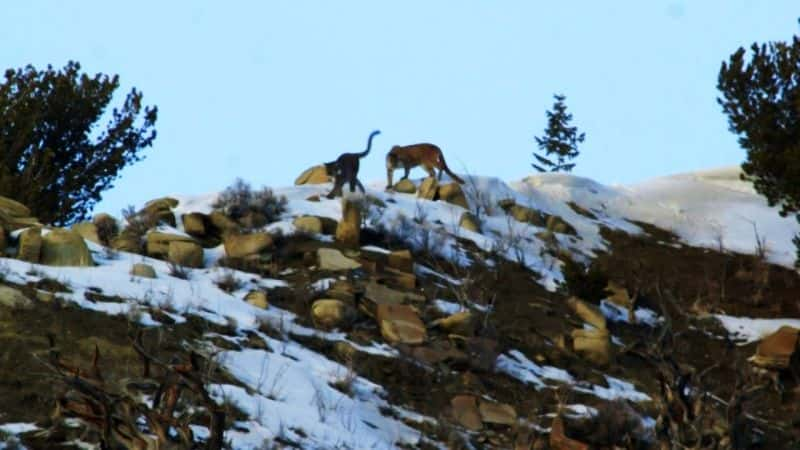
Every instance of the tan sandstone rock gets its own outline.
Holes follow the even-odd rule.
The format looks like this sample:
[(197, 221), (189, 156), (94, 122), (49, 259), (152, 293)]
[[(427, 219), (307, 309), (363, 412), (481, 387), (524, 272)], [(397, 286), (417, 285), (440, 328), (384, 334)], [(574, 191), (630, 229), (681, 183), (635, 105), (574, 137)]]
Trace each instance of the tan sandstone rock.
[(328, 248), (321, 248), (317, 250), (318, 266), (320, 270), (335, 271), (343, 271), (356, 269), (361, 267), (360, 263), (352, 259), (345, 257), (339, 250)]
[(72, 225), (71, 229), (85, 239), (98, 244), (102, 244), (99, 235), (97, 226), (92, 222), (79, 222)]
[(228, 234), (223, 240), (226, 255), (230, 258), (242, 258), (258, 254), (273, 247), (273, 239), (267, 232), (257, 232), (248, 234)]
[(311, 311), (312, 320), (316, 328), (327, 329), (341, 328), (348, 325), (355, 318), (355, 312), (351, 306), (340, 300), (332, 299), (319, 299), (312, 304)]
[(323, 226), (322, 222), (319, 217), (311, 216), (301, 216), (293, 219), (293, 224), (297, 230), (309, 233), (322, 234), (323, 230)]
[(440, 186), (438, 190), (438, 196), (440, 200), (459, 206), (465, 209), (469, 209), (469, 204), (460, 184), (458, 183), (448, 183)]
[(407, 344), (421, 344), (426, 340), (427, 336), (426, 329), (414, 308), (406, 305), (400, 305), (382, 304), (377, 306), (377, 312), (376, 316), (382, 335), (387, 342), (394, 344), (400, 343)]
[(247, 293), (244, 299), (247, 303), (255, 307), (263, 309), (267, 309), (269, 305), (268, 301), (268, 297), (266, 292), (258, 290), (254, 290)]
[(396, 192), (408, 194), (415, 194), (417, 190), (416, 186), (411, 180), (407, 179), (403, 179), (396, 183), (393, 188)]
[(295, 181), (294, 185), (317, 184), (323, 184), (329, 182), (330, 178), (324, 165), (319, 165), (310, 168), (303, 172)]
[(168, 245), (167, 261), (183, 266), (195, 268), (201, 268), (204, 264), (204, 254), (202, 246), (199, 243), (191, 241), (171, 241)]
[(453, 417), (460, 425), (469, 430), (477, 431), (482, 429), (482, 421), (478, 406), (476, 397), (471, 395), (457, 395), (451, 399), (451, 408)]
[(146, 278), (155, 279), (157, 276), (155, 269), (151, 265), (144, 263), (134, 263), (130, 273), (135, 276)]
[(93, 266), (94, 262), (85, 241), (82, 236), (75, 231), (57, 228), (52, 230), (43, 237), (41, 243), (40, 263), (53, 266), (77, 266), (84, 267)]
[(418, 199), (419, 198), (430, 200), (434, 200), (436, 196), (438, 189), (438, 182), (436, 178), (432, 177), (427, 177), (421, 184), (417, 192)]
[(39, 262), (40, 258), (42, 243), (41, 228), (35, 227), (33, 228), (28, 228), (20, 233), (17, 252), (17, 259), (28, 262), (35, 263)]
[(362, 217), (361, 214), (361, 207), (359, 203), (348, 198), (342, 199), (342, 218), (337, 227), (335, 236), (336, 242), (350, 248), (358, 248), (360, 241), (360, 234)]
[(800, 333), (800, 329), (787, 326), (783, 326), (775, 332), (763, 338), (759, 343), (757, 347), (756, 354), (748, 360), (755, 365), (768, 369), (779, 370), (787, 369), (790, 365), (793, 355), (798, 352), (798, 345)]

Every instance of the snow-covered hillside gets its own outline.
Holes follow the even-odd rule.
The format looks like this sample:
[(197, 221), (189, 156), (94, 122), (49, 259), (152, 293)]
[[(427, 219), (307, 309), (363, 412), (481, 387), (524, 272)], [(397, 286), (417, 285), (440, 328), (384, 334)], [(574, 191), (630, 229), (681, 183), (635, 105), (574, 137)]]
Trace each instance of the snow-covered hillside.
[[(437, 420), (388, 402), (383, 388), (367, 379), (348, 373), (348, 368), (290, 339), (288, 335), (313, 336), (328, 342), (347, 342), (359, 351), (388, 358), (399, 357), (396, 349), (382, 343), (356, 344), (346, 333), (324, 332), (299, 325), (294, 314), (273, 306), (265, 310), (241, 301), (250, 290), (289, 286), (288, 281), (224, 269), (242, 282), (234, 292), (223, 292), (215, 283), (223, 271), (213, 265), (226, 253), (223, 247), (205, 249), (205, 269), (188, 269), (188, 280), (173, 278), (166, 262), (126, 253), (111, 259), (98, 244), (89, 243), (97, 266), (89, 268), (36, 267), (11, 259), (2, 262), (7, 280), (21, 285), (47, 278), (61, 280), (72, 289), (64, 298), (81, 307), (110, 314), (130, 314), (146, 307), (168, 307), (174, 320), (181, 321), (190, 313), (215, 323), (234, 325), (243, 334), (258, 334), (276, 352), (260, 349), (229, 350), (218, 354), (220, 361), (243, 385), (220, 384), (213, 386), (213, 395), (234, 403), (251, 418), (226, 435), (237, 449), (256, 449), (269, 440), (286, 439), (308, 448), (395, 448), (399, 445), (444, 445), (424, 436), (408, 423), (435, 424)], [(634, 222), (645, 222), (673, 232), (687, 244), (751, 254), (757, 250), (756, 232), (766, 244), (770, 261), (790, 268), (794, 262), (792, 238), (800, 229), (794, 218), (783, 218), (745, 182), (739, 180), (738, 168), (723, 169), (669, 176), (630, 186), (605, 186), (588, 179), (562, 174), (538, 174), (510, 184), (491, 177), (470, 177), (463, 188), (472, 210), (480, 217), (481, 231), (470, 231), (458, 225), (466, 209), (454, 204), (419, 199), (414, 195), (383, 191), (381, 181), (369, 185), (367, 195), (373, 199), (364, 226), (403, 235), (411, 247), (433, 251), (461, 266), (472, 265), (474, 256), (461, 242), (468, 241), (491, 255), (521, 263), (536, 275), (537, 282), (549, 291), (555, 291), (563, 280), (558, 252), (564, 250), (583, 262), (592, 259), (598, 250), (609, 250), (600, 233), (602, 226), (637, 234), (643, 232)], [(576, 391), (604, 399), (624, 398), (634, 402), (647, 401), (651, 398), (627, 381), (605, 375), (607, 387), (582, 380), (557, 367), (538, 364), (512, 348), (497, 359), (497, 370), (538, 390), (551, 388), (550, 380), (577, 385)], [(268, 225), (265, 230), (290, 235), (296, 231), (292, 221), (298, 216), (315, 216), (339, 220), (342, 215), (342, 200), (326, 200), (329, 184), (272, 188), (288, 199), (288, 208), (279, 221)], [(505, 200), (564, 220), (575, 233), (546, 233), (547, 227), (510, 219), (497, 203)], [(176, 195), (178, 205), (173, 211), (178, 221), (176, 229), (162, 231), (183, 233), (182, 213), (210, 213), (217, 194), (196, 196)], [(158, 276), (151, 281), (129, 276), (131, 265), (140, 261), (152, 265)], [(86, 291), (98, 288), (106, 295), (126, 299), (121, 304), (86, 300)], [(332, 382), (351, 376), (352, 396), (331, 388)], [(284, 332), (283, 342), (258, 330), (265, 322)], [(136, 320), (143, 326), (160, 326), (148, 313), (136, 313)], [(628, 320), (606, 304), (603, 311), (611, 322)], [(779, 321), (759, 331), (759, 335), (772, 331), (784, 322)], [(465, 306), (438, 300), (440, 305), (451, 305), (454, 312)], [(651, 310), (640, 310), (636, 316), (655, 316)], [(336, 280), (317, 280), (318, 287)], [(419, 267), (425, 273), (436, 273), (431, 268)], [(319, 235), (314, 238), (325, 241), (331, 237)], [(642, 322), (652, 326), (657, 320)]]

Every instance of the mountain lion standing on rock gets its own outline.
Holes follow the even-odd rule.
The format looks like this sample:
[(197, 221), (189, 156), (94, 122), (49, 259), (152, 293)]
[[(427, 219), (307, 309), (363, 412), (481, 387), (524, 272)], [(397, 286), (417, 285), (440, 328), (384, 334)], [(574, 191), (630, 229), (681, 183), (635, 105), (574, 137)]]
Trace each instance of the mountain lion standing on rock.
[(334, 161), (325, 164), (326, 170), (328, 174), (334, 177), (334, 186), (331, 192), (326, 197), (330, 199), (342, 194), (342, 188), (345, 183), (349, 183), (350, 193), (354, 192), (356, 185), (363, 194), (365, 190), (362, 184), (358, 179), (359, 163), (360, 159), (368, 155), (371, 149), (372, 140), (376, 135), (380, 134), (380, 130), (375, 130), (369, 135), (367, 148), (364, 152), (358, 153), (345, 153), (341, 155)]
[(394, 170), (402, 167), (405, 171), (404, 175), (401, 179), (407, 179), (411, 169), (417, 166), (422, 166), (428, 173), (432, 177), (437, 177), (436, 173), (434, 169), (439, 169), (438, 177), (439, 181), (444, 171), (454, 180), (460, 184), (464, 184), (464, 181), (452, 172), (447, 165), (444, 158), (441, 150), (438, 146), (427, 143), (421, 143), (407, 146), (393, 146), (386, 158), (387, 176), (387, 190), (393, 187), (392, 179)]

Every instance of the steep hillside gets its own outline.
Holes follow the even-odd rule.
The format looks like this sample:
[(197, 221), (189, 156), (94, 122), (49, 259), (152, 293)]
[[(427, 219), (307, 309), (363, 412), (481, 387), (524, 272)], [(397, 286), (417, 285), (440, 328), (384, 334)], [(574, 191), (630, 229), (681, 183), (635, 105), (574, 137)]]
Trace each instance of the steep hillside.
[[(466, 185), (424, 180), (403, 183), (388, 193), (376, 182), (365, 194), (327, 200), (328, 177), (317, 167), (297, 180), (303, 183), (259, 196), (249, 204), (216, 204), (219, 195), (164, 197), (117, 218), (101, 215), (68, 231), (42, 226), (22, 205), (0, 198), (0, 223), (3, 229), (0, 298), (0, 430), (7, 435), (0, 448), (88, 448), (222, 448), (245, 449), (288, 448), (656, 448), (665, 443), (703, 448), (796, 448), (800, 443), (800, 370), (796, 328), (800, 328), (800, 278), (793, 268), (792, 236), (800, 231), (795, 220), (781, 218), (732, 168), (667, 177), (633, 186), (604, 186), (587, 179), (561, 174), (535, 175), (512, 185), (490, 177), (468, 177)], [(281, 195), (286, 197), (285, 210), (271, 218)]]

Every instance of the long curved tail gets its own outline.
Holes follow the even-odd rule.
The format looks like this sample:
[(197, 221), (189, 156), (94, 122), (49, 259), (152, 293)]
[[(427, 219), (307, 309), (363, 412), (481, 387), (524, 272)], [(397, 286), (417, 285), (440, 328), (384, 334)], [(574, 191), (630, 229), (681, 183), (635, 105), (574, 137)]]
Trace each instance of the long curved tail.
[(381, 132), (379, 130), (375, 130), (369, 135), (367, 148), (364, 152), (360, 153), (359, 154), (359, 158), (362, 158), (368, 155), (371, 149), (372, 143), (373, 138)]
[(460, 184), (465, 184), (464, 180), (459, 177), (449, 169), (444, 158), (443, 154), (440, 154), (440, 157), (441, 167), (452, 179)]

